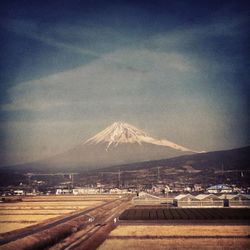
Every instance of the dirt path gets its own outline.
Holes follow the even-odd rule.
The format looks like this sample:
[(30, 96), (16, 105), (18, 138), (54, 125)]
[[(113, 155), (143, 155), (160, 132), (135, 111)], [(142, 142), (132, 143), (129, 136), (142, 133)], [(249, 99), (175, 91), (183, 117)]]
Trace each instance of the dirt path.
[(122, 240), (135, 239), (133, 240), (142, 239), (221, 239), (241, 238), (245, 238), (249, 239), (249, 236), (245, 235), (246, 236), (238, 235), (207, 235), (209, 236), (201, 235), (191, 235), (193, 236), (187, 235), (159, 235), (161, 236), (155, 235), (151, 235), (135, 236), (131, 235), (115, 236), (112, 235), (107, 238), (109, 239), (117, 239)]
[(110, 208), (106, 211), (99, 212), (99, 214), (91, 213), (91, 216), (96, 216), (95, 221), (90, 224), (85, 228), (76, 233), (60, 242), (49, 249), (50, 250), (63, 250), (61, 249), (70, 250), (72, 249), (77, 250), (90, 250), (95, 249), (107, 238), (109, 234), (116, 226), (118, 222), (115, 222), (115, 218), (118, 218), (121, 213), (130, 206), (130, 199), (126, 199), (121, 202), (117, 207)]

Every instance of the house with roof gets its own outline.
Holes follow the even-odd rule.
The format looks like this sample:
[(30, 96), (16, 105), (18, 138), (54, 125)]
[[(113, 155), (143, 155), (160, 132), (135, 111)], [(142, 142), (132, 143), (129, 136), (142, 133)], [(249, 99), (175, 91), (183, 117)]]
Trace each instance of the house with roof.
[(218, 184), (220, 185), (215, 185), (208, 188), (207, 187), (207, 192), (210, 193), (216, 194), (225, 193), (231, 193), (233, 192), (233, 188), (228, 185), (222, 184)]

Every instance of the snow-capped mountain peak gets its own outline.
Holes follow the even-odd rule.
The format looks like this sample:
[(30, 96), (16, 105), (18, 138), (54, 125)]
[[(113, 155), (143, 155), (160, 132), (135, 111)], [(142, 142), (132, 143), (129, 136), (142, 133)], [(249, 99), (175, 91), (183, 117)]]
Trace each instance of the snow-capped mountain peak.
[(147, 136), (147, 135), (144, 131), (140, 130), (133, 126), (127, 123), (121, 122), (114, 122), (113, 124), (97, 134), (93, 137), (86, 141), (86, 143), (93, 143), (91, 144), (103, 143), (107, 142), (108, 143), (107, 147), (108, 149), (111, 145), (116, 146), (121, 143), (137, 143), (141, 144), (141, 140), (142, 138)]
[(114, 122), (113, 124), (94, 136), (86, 141), (85, 144), (92, 144), (107, 143), (106, 150), (112, 146), (116, 147), (118, 145), (124, 143), (137, 143), (141, 145), (143, 143), (147, 143), (162, 146), (164, 146), (178, 150), (183, 151), (198, 152), (176, 144), (170, 141), (166, 140), (161, 140), (155, 139), (146, 134), (145, 132), (129, 124), (124, 122)]

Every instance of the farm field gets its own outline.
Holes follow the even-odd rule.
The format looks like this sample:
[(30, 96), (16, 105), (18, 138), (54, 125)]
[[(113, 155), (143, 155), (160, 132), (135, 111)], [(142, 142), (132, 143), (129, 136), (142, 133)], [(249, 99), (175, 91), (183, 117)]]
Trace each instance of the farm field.
[(98, 249), (99, 250), (110, 250), (115, 249), (119, 250), (126, 249), (134, 250), (137, 249), (152, 250), (157, 249), (161, 250), (166, 249), (249, 249), (250, 245), (250, 240), (248, 236), (250, 231), (250, 226), (246, 225), (231, 225), (229, 226), (213, 225), (143, 225), (119, 225), (116, 229), (111, 232), (108, 237)]
[(120, 216), (119, 219), (122, 220), (250, 220), (250, 209), (246, 208), (174, 208), (152, 207), (145, 207), (141, 208), (139, 207), (136, 207), (125, 210)]
[(116, 239), (106, 240), (97, 250), (122, 250), (126, 249), (133, 250), (168, 250), (176, 249), (183, 250), (191, 250), (198, 249), (209, 250), (213, 249), (222, 250), (244, 250), (249, 249), (250, 245), (249, 239), (236, 239), (232, 238), (226, 239), (209, 239), (211, 238), (203, 239), (205, 238), (197, 239), (185, 239), (178, 238), (180, 239), (146, 239), (142, 240), (142, 239), (122, 240)]
[(37, 224), (44, 221), (71, 213), (79, 210), (83, 210), (89, 208), (94, 207), (111, 200), (119, 197), (116, 195), (84, 195), (80, 196), (44, 196), (24, 197), (22, 202), (4, 203), (0, 203), (0, 233), (4, 233)]
[(114, 200), (112, 199), (117, 198), (121, 195), (115, 194), (86, 194), (82, 195), (58, 195), (40, 196), (31, 196), (33, 197), (28, 196), (24, 197), (23, 200), (28, 202), (31, 201), (39, 201), (43, 200), (50, 201), (61, 201), (59, 200), (68, 201), (74, 201), (81, 200), (79, 201), (86, 200), (94, 200), (92, 201), (99, 200)]
[(141, 236), (155, 236), (160, 238), (160, 236), (168, 236), (166, 237), (173, 236), (246, 236), (250, 234), (250, 226), (246, 225), (229, 225), (231, 226), (225, 225), (119, 225), (115, 230), (111, 232), (110, 236), (136, 236), (134, 237)]

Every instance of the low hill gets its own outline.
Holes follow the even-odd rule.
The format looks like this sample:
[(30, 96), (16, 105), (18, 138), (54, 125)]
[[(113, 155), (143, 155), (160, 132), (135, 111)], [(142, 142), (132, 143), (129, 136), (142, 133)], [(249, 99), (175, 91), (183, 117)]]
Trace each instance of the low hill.
[(158, 166), (173, 167), (182, 167), (186, 165), (190, 165), (196, 169), (202, 170), (206, 169), (221, 170), (227, 171), (228, 170), (250, 170), (250, 146), (246, 147), (228, 150), (207, 152), (208, 153), (202, 153), (189, 155), (185, 155), (177, 157), (172, 158), (153, 161), (149, 161), (137, 163), (123, 165), (102, 169), (102, 171), (106, 171), (115, 170), (118, 166), (122, 170), (133, 170), (138, 169), (150, 168)]
[[(186, 184), (191, 185), (196, 183), (200, 183), (206, 186), (208, 185), (221, 183), (234, 184), (247, 187), (250, 180), (250, 147), (244, 147), (244, 148), (187, 155), (166, 159), (140, 162), (93, 169), (79, 168), (75, 169), (69, 168), (65, 170), (53, 169), (39, 168), (31, 166), (27, 168), (25, 167), (15, 166), (0, 168), (0, 180), (1, 186), (14, 185), (21, 183), (28, 183), (27, 172), (38, 173), (46, 173), (71, 172), (73, 171), (77, 173), (74, 180), (75, 184), (80, 186), (87, 185), (94, 185), (97, 183), (101, 183), (105, 185), (117, 185), (119, 171), (120, 175), (121, 183), (128, 186), (145, 185), (152, 183), (156, 183), (159, 181), (158, 174), (159, 173), (161, 182), (168, 184), (173, 183)], [(46, 176), (33, 177), (41, 179), (47, 183), (51, 183), (52, 186), (61, 183), (65, 179), (53, 176), (50, 177)]]

